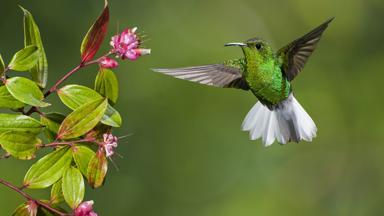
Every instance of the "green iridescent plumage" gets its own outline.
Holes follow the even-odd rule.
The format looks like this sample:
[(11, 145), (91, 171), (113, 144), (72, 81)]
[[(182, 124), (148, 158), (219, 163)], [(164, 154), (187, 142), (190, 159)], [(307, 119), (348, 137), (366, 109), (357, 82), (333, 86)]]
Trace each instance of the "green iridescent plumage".
[(278, 62), (275, 58), (273, 53), (271, 56), (259, 56), (256, 52), (252, 52), (252, 50), (244, 49), (245, 58), (225, 61), (223, 64), (229, 67), (238, 68), (241, 72), (242, 76), (245, 80), (249, 88), (257, 98), (265, 104), (270, 105), (274, 105), (287, 98), (291, 90), (289, 81), (284, 77), (281, 71), (280, 66)]

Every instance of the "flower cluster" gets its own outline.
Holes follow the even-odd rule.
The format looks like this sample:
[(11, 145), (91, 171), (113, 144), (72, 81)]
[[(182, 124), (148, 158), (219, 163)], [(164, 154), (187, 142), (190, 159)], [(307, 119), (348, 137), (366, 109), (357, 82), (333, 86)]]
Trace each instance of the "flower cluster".
[(74, 216), (99, 216), (93, 210), (93, 204), (94, 204), (93, 200), (92, 200), (81, 203), (77, 208), (76, 208), (74, 212)]
[[(141, 42), (140, 38), (136, 33), (137, 28), (136, 27), (132, 29), (127, 28), (120, 34), (116, 35), (111, 38), (110, 44), (112, 47), (111, 53), (116, 54), (116, 58), (121, 58), (122, 60), (127, 59), (134, 61), (141, 56), (150, 54), (151, 50), (147, 49), (140, 48)], [(100, 66), (104, 68), (114, 68), (118, 66), (118, 62), (113, 59), (108, 57), (104, 57), (99, 60)]]
[(103, 135), (103, 141), (102, 145), (105, 151), (106, 155), (106, 157), (109, 157), (113, 155), (114, 153), (114, 147), (115, 149), (118, 145), (118, 138), (110, 133), (106, 133), (104, 134)]
[(150, 54), (151, 50), (149, 49), (144, 49), (140, 48), (140, 40), (138, 36), (135, 32), (136, 32), (137, 28), (136, 27), (132, 29), (126, 28), (120, 35), (116, 35), (112, 37), (110, 44), (113, 48), (112, 52), (116, 53), (116, 55), (122, 59), (126, 59), (135, 60), (140, 56)]

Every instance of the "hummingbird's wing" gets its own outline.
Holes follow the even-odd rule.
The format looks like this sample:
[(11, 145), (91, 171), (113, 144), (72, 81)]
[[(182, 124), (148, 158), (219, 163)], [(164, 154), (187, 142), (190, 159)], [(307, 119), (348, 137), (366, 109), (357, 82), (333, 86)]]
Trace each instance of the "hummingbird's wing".
[(168, 69), (152, 69), (153, 71), (158, 72), (172, 76), (176, 78), (182, 79), (207, 85), (218, 87), (226, 87), (237, 88), (245, 90), (249, 90), (248, 84), (246, 82), (242, 77), (241, 73), (240, 68), (224, 65), (226, 64), (211, 64), (213, 65), (196, 66), (192, 67), (188, 67)]
[(320, 39), (322, 34), (328, 26), (329, 24), (334, 18), (331, 18), (310, 32), (298, 39), (297, 39), (286, 46), (280, 49), (277, 53), (277, 57), (282, 60), (282, 65), (281, 67), (283, 72), (289, 81), (293, 80), (298, 73), (302, 70), (305, 64), (312, 53), (315, 50), (316, 46)]

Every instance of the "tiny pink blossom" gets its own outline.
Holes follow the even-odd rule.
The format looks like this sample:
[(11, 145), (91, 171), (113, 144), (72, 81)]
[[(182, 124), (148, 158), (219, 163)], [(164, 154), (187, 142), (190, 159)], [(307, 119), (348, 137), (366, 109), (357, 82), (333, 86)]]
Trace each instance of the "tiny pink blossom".
[(93, 200), (92, 200), (81, 203), (77, 208), (76, 208), (74, 212), (74, 216), (99, 216), (93, 210), (93, 204), (94, 204)]
[(115, 149), (118, 145), (118, 138), (110, 133), (107, 133), (103, 134), (103, 146), (105, 150), (106, 154), (106, 157), (109, 157), (113, 155), (114, 153), (114, 147)]
[(107, 57), (102, 57), (99, 61), (99, 63), (100, 67), (105, 68), (114, 68), (118, 67), (119, 63), (118, 65), (118, 62), (111, 58)]
[(136, 33), (135, 33), (137, 29), (136, 27), (132, 29), (126, 28), (120, 35), (116, 35), (111, 38), (110, 46), (111, 45), (113, 47), (112, 52), (116, 53), (117, 57), (124, 59), (136, 60), (139, 56), (150, 54), (150, 49), (142, 49), (138, 46), (140, 46), (140, 40)]

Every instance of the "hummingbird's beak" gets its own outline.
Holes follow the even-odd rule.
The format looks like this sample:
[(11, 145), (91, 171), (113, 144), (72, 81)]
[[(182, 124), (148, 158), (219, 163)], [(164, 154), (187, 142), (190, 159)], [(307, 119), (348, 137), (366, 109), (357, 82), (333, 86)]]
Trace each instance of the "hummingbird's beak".
[(241, 46), (242, 47), (247, 45), (244, 43), (239, 42), (235, 42), (233, 43), (228, 43), (224, 45), (227, 46)]

